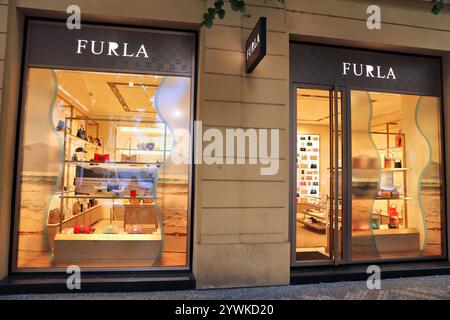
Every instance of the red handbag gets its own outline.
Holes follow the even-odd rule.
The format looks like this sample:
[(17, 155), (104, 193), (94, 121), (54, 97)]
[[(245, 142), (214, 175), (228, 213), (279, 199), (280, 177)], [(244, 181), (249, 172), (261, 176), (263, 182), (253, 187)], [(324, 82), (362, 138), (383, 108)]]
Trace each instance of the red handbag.
[(89, 234), (93, 233), (94, 230), (88, 225), (82, 225), (76, 224), (74, 227), (74, 234)]
[(108, 154), (101, 154), (95, 153), (94, 156), (94, 162), (105, 162), (110, 160), (110, 155)]
[(391, 204), (391, 205), (389, 209), (389, 216), (391, 217), (395, 217), (393, 216), (397, 217), (399, 216), (399, 212), (397, 210), (397, 205), (395, 204)]

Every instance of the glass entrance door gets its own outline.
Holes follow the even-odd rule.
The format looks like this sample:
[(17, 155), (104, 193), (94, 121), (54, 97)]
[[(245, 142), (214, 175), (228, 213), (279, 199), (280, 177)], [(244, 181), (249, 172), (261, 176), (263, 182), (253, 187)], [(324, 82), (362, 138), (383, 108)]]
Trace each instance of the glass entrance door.
[(342, 174), (343, 155), (342, 148), (342, 124), (343, 114), (342, 110), (344, 94), (335, 88), (296, 88), (296, 107), (294, 111), (296, 115), (295, 136), (295, 198), (294, 215), (295, 219), (293, 231), (295, 242), (294, 264), (332, 264), (342, 260), (342, 231), (343, 227)]

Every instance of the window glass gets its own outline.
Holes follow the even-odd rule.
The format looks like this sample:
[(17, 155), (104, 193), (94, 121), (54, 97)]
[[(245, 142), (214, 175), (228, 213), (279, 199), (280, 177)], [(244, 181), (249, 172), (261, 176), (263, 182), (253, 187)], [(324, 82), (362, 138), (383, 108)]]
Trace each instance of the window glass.
[(174, 132), (181, 130), (189, 132), (191, 120), (191, 78), (184, 77), (88, 72), (31, 68), (28, 74), (22, 132), (19, 195), (18, 249), (17, 268), (53, 268), (76, 264), (82, 267), (172, 267), (186, 266), (188, 259), (188, 237), (190, 169), (188, 164), (174, 161), (175, 150), (188, 159), (190, 155), (189, 148), (179, 148)]
[(443, 256), (443, 221), (444, 207), (441, 141), (440, 100), (436, 97), (361, 91), (351, 91), (352, 137), (352, 260), (393, 259), (407, 257), (434, 256)]

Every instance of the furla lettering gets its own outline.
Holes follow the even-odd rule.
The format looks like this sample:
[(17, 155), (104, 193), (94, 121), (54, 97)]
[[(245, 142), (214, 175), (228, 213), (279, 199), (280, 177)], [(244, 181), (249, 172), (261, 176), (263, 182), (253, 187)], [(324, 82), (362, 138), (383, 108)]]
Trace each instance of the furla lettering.
[(357, 77), (362, 77), (382, 79), (386, 79), (395, 80), (397, 79), (395, 74), (393, 68), (386, 69), (388, 68), (383, 68), (380, 66), (376, 66), (343, 62), (343, 75), (345, 76), (349, 75), (353, 75)]
[(247, 59), (248, 60), (250, 56), (252, 56), (254, 52), (259, 46), (261, 42), (260, 39), (260, 35), (258, 34), (256, 38), (252, 41), (250, 45), (247, 49), (246, 57)]
[(77, 54), (82, 54), (87, 51), (95, 55), (102, 55), (104, 54), (109, 56), (128, 57), (141, 58), (139, 57), (149, 58), (146, 47), (142, 44), (137, 51), (133, 51), (129, 49), (129, 43), (124, 43), (120, 44), (116, 42), (105, 41), (85, 40), (80, 39), (77, 43)]

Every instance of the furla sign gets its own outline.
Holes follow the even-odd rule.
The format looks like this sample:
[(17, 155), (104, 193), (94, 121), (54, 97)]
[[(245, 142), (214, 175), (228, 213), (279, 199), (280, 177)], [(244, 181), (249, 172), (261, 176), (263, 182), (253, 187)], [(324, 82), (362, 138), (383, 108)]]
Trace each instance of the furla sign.
[(267, 24), (266, 17), (261, 17), (252, 31), (246, 42), (245, 58), (246, 64), (246, 72), (251, 73), (266, 55), (266, 44)]
[(342, 75), (347, 76), (361, 77), (381, 79), (391, 80), (395, 80), (397, 79), (393, 68), (391, 67), (373, 66), (373, 65), (346, 62), (342, 63), (343, 69)]
[(388, 92), (407, 93), (417, 95), (428, 95), (439, 96), (441, 92), (441, 62), (440, 57), (424, 56), (367, 50), (307, 43), (290, 42), (290, 78), (293, 83), (345, 87), (351, 90), (368, 90)]
[(192, 76), (195, 53), (196, 37), (195, 33), (176, 31), (168, 31), (140, 28), (131, 28), (95, 25), (84, 23), (82, 29), (76, 30), (68, 30), (65, 23), (46, 21), (30, 20), (28, 31), (29, 35), (28, 40), (29, 53), (28, 58), (28, 66), (60, 69), (134, 73), (147, 74)]
[(78, 39), (77, 42), (77, 47), (76, 54), (85, 54), (86, 52), (95, 55), (103, 55), (121, 57), (137, 58), (141, 57), (149, 59), (148, 51), (144, 44), (140, 44), (138, 50), (130, 50), (128, 43), (121, 43), (109, 41), (101, 41)]

